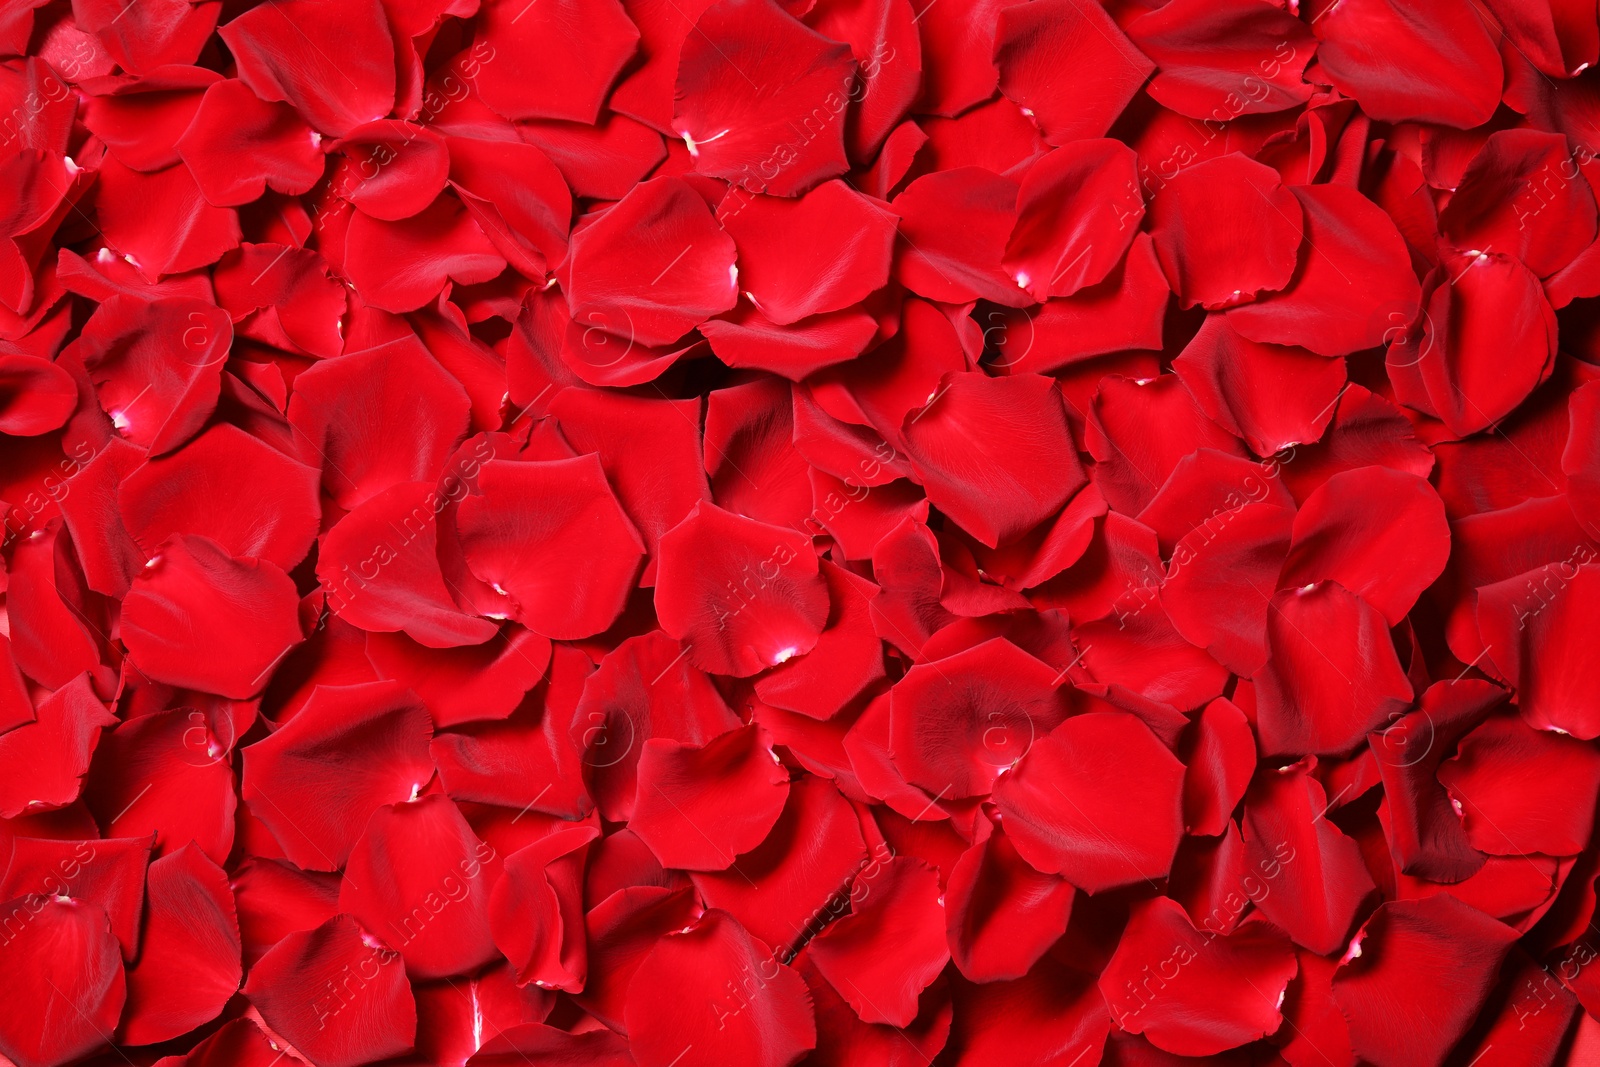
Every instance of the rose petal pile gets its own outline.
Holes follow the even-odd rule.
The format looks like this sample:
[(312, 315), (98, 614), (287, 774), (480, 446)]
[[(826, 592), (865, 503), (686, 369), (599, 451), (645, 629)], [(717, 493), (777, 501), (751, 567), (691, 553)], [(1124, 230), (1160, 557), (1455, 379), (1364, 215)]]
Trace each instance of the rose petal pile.
[(0, 17), (0, 1065), (184, 1067), (1096, 1067), (1203, 1063), (1300, 1067), (1539, 1067), (1600, 1059), (1600, 835), (1600, 233), (1600, 18), (1590, 0), (11, 0)]

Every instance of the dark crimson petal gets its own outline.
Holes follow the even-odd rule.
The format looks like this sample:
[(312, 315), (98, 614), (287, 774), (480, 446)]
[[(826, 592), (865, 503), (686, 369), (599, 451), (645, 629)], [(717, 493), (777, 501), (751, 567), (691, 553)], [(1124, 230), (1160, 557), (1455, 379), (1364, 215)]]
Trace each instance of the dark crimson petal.
[(157, 455), (171, 450), (192, 437), (212, 414), (220, 392), (220, 379), (234, 334), (227, 315), (209, 303), (182, 297), (147, 302), (131, 296), (113, 295), (99, 306), (70, 350), (79, 355), (96, 390), (96, 398), (117, 433)]
[(1317, 54), (1319, 70), (1341, 91), (1356, 99), (1366, 113), (1381, 121), (1415, 120), (1468, 129), (1489, 120), (1501, 98), (1502, 68), (1496, 45), (1498, 37), (1469, 0), (1395, 0), (1344, 0), (1326, 6), (1311, 23), (1321, 42)]
[[(218, 31), (238, 63), (240, 77), (261, 99), (288, 102), (325, 135), (342, 136), (363, 123), (383, 118), (395, 105), (396, 73), (393, 37), (379, 0), (358, 0), (336, 7), (314, 0), (277, 0), (272, 4), (246, 11)], [(331, 57), (319, 41), (337, 49), (338, 59)]]
[(103, 912), (126, 960), (138, 955), (145, 900), (145, 880), (150, 857), (150, 839), (130, 838), (78, 841), (17, 837), (10, 842), (10, 859), (0, 886), (0, 896), (9, 898), (27, 894), (34, 898), (34, 912), (40, 898), (67, 898)]
[(609, 88), (637, 48), (641, 35), (618, 0), (561, 0), (534, 4), (498, 3), (486, 5), (480, 32), (492, 58), (484, 59), (475, 86), (490, 107), (510, 119), (557, 119), (594, 124)]
[(747, 933), (730, 915), (712, 909), (689, 928), (662, 938), (636, 970), (629, 988), (625, 1020), (631, 1050), (638, 1067), (720, 1067), (732, 1063), (757, 1067), (792, 1067), (816, 1044), (816, 1029), (805, 984), (797, 973), (777, 961), (768, 947)]
[(1164, 272), (1184, 307), (1223, 308), (1252, 301), (1260, 292), (1285, 289), (1293, 276), (1302, 241), (1304, 213), (1296, 196), (1282, 185), (1279, 174), (1264, 165), (1235, 153), (1186, 167), (1154, 196), (1149, 209), (1150, 229)]
[(34, 436), (60, 428), (72, 414), (78, 403), (77, 385), (70, 376), (51, 361), (22, 354), (2, 354), (0, 358), (0, 433), (16, 436)]
[(507, 718), (544, 676), (551, 657), (551, 641), (519, 626), (503, 631), (504, 641), (493, 638), (479, 645), (445, 649), (429, 648), (399, 634), (370, 633), (366, 639), (366, 656), (379, 676), (400, 682), (420, 697), (427, 706), (436, 727), (451, 727), (470, 721)]
[(353, 917), (340, 914), (310, 931), (291, 933), (276, 944), (252, 969), (243, 991), (270, 1027), (320, 1067), (354, 1067), (411, 1050), (417, 1027), (416, 1004), (399, 954), (370, 940)]
[(1556, 349), (1556, 319), (1537, 277), (1513, 257), (1495, 251), (1474, 249), (1445, 257), (1438, 270), (1448, 277), (1436, 277), (1419, 325), (1392, 333), (1387, 365), (1397, 401), (1443, 420), (1453, 433), (1464, 436), (1486, 428), (1508, 415), (1551, 373)]
[(755, 689), (762, 702), (820, 720), (828, 720), (885, 677), (881, 644), (874, 627), (869, 606), (879, 587), (825, 560), (818, 563), (829, 590), (830, 618), (811, 654), (778, 666), (757, 681)]
[(1067, 929), (1075, 891), (1062, 876), (1037, 873), (1024, 860), (998, 824), (987, 838), (964, 852), (949, 874), (944, 904), (947, 938), (953, 963), (972, 982), (992, 982), (1023, 978)]
[(746, 677), (813, 649), (828, 618), (829, 597), (808, 535), (737, 516), (710, 504), (699, 503), (682, 522), (662, 536), (654, 603), (663, 629), (687, 645), (690, 662), (704, 671)]
[(1325, 356), (1337, 356), (1376, 346), (1395, 337), (1414, 320), (1422, 296), (1404, 241), (1386, 212), (1355, 190), (1338, 184), (1291, 188), (1304, 210), (1306, 239), (1294, 277), (1281, 292), (1261, 294), (1255, 302), (1228, 311), (1228, 323), (1242, 335), (1256, 341), (1301, 346)]
[(630, 1056), (626, 1039), (619, 1034), (602, 1029), (573, 1033), (540, 1023), (527, 1023), (498, 1031), (476, 1048), (465, 1062), (465, 1067), (518, 1067), (535, 1062), (543, 1067), (634, 1067), (636, 1061)]
[(0, 733), (0, 763), (10, 772), (0, 779), (0, 818), (11, 819), (23, 814), (66, 807), (78, 798), (102, 729), (116, 724), (117, 719), (96, 696), (87, 675), (79, 675), (39, 702), (34, 720)]
[(1197, 714), (1187, 731), (1184, 746), (1180, 751), (1187, 768), (1184, 784), (1185, 832), (1200, 835), (1216, 835), (1229, 829), (1232, 814), (1247, 789), (1255, 765), (1256, 747), (1248, 720), (1232, 702), (1218, 697)]
[(269, 561), (235, 557), (206, 537), (177, 534), (165, 542), (157, 556), (137, 578), (123, 604), (121, 636), (134, 662), (148, 677), (170, 684), (242, 699), (262, 691), (273, 669), (303, 639), (294, 584), (279, 567)]
[(323, 488), (340, 507), (351, 510), (396, 484), (435, 479), (469, 426), (470, 403), (462, 388), (414, 338), (406, 338), (318, 363), (297, 376), (287, 412), (303, 460), (322, 469)]
[(686, 141), (696, 172), (722, 178), (753, 192), (792, 197), (849, 168), (844, 146), (847, 107), (858, 69), (848, 47), (823, 37), (795, 19), (773, 0), (719, 0), (704, 10), (685, 39), (678, 63), (672, 130)]
[(93, 903), (32, 894), (0, 904), (8, 935), (0, 953), (0, 1052), (20, 1067), (49, 1067), (74, 1062), (108, 1043), (123, 1009), (126, 991), (122, 960), (103, 911)]
[(1067, 296), (1102, 282), (1125, 255), (1144, 215), (1144, 204), (1138, 183), (1137, 156), (1130, 148), (1112, 139), (1087, 139), (1049, 152), (1026, 171), (1018, 195), (1016, 224), (1008, 240), (1003, 261), (1005, 269), (1038, 300)]
[(376, 809), (350, 851), (339, 893), (339, 909), (353, 916), (368, 934), (399, 953), (409, 976), (424, 979), (470, 973), (496, 956), (489, 920), (490, 879), (485, 869), (496, 860), (495, 850), (475, 834), (450, 797), (439, 794), (417, 797), (412, 799)]
[(1471, 846), (1490, 855), (1542, 854), (1565, 857), (1583, 850), (1593, 830), (1594, 804), (1584, 798), (1600, 795), (1600, 756), (1589, 743), (1546, 730), (1534, 730), (1514, 715), (1491, 718), (1461, 738), (1456, 755), (1438, 766), (1438, 779), (1456, 805)]
[(148, 909), (139, 962), (127, 971), (127, 1009), (119, 1033), (120, 1039), (132, 1045), (151, 1044), (183, 1035), (216, 1017), (237, 990), (241, 979), (240, 937), (233, 896), (226, 873), (191, 843), (151, 864), (148, 874)]
[(359, 125), (328, 148), (345, 156), (329, 178), (335, 190), (367, 216), (386, 221), (396, 221), (411, 217), (426, 209), (444, 189), (452, 162), (444, 138), (425, 127), (404, 121), (382, 119)]
[(666, 866), (688, 870), (725, 870), (737, 856), (758, 846), (780, 817), (790, 790), (789, 776), (772, 751), (768, 737), (759, 726), (752, 724), (730, 731), (698, 746), (656, 737), (643, 742), (637, 770), (638, 781), (633, 818), (628, 825)]
[(244, 775), (241, 793), (253, 815), (268, 827), (287, 856), (304, 869), (329, 871), (341, 868), (370, 816), (379, 807), (408, 799), (432, 777), (433, 766), (428, 754), (430, 723), (426, 711), (407, 689), (390, 681), (360, 685), (319, 687), (294, 717), (270, 736), (244, 749)]
[(127, 258), (144, 279), (155, 281), (162, 275), (183, 272), (215, 263), (223, 254), (238, 245), (241, 232), (236, 210), (210, 205), (189, 168), (181, 164), (150, 174), (139, 174), (108, 157), (99, 171), (96, 211), (105, 240)]
[(535, 983), (539, 988), (556, 988), (571, 992), (582, 990), (587, 972), (586, 946), (583, 919), (583, 871), (589, 844), (600, 834), (594, 826), (580, 826), (558, 831), (506, 857), (503, 876), (495, 880), (487, 911), (495, 945), (513, 964), (519, 984)]
[[(1357, 935), (1348, 958), (1333, 976), (1332, 994), (1349, 1024), (1352, 1047), (1366, 1061), (1378, 1067), (1438, 1067), (1476, 1018), (1517, 932), (1445, 894), (1417, 901), (1393, 901), (1382, 904)], [(1394, 1009), (1404, 1004), (1406, 1023), (1401, 1023)]]
[(1133, 45), (1100, 3), (1080, 3), (1075, 0), (1036, 0), (1031, 4), (1006, 6), (999, 13), (994, 52), (1001, 92), (1026, 110), (1051, 144), (1060, 145), (1079, 139), (1103, 136), (1154, 69), (1154, 64)]
[(489, 281), (504, 269), (507, 263), (460, 200), (445, 192), (421, 212), (399, 222), (382, 222), (358, 211), (350, 218), (344, 251), (343, 267), (361, 298), (371, 306), (398, 313), (416, 310), (433, 301), (450, 281), (466, 285)]
[(1117, 1023), (1124, 1031), (1143, 1034), (1157, 1047), (1182, 1056), (1212, 1056), (1277, 1031), (1284, 1021), (1279, 1011), (1287, 986), (1299, 970), (1293, 947), (1283, 932), (1268, 922), (1248, 921), (1226, 936), (1195, 928), (1179, 903), (1159, 897), (1135, 906), (1115, 952), (1098, 982)]
[(295, 195), (307, 193), (324, 174), (324, 156), (319, 135), (312, 130), (292, 107), (262, 100), (242, 81), (224, 80), (207, 88), (193, 119), (174, 146), (208, 202), (217, 207), (237, 207), (261, 198), (269, 184), (276, 192)]
[(996, 784), (994, 799), (1018, 852), (1037, 870), (1061, 875), (1090, 894), (1167, 875), (1182, 834), (1182, 765), (1136, 716), (1119, 712), (1093, 712), (1073, 717), (1033, 745), (1025, 758)]
[(692, 877), (696, 888), (708, 906), (728, 912), (784, 958), (845, 910), (869, 858), (858, 817), (833, 782), (808, 774), (793, 782), (782, 815), (760, 846), (742, 856), (725, 871), (695, 872)]
[(1231, 317), (1212, 314), (1172, 366), (1203, 410), (1222, 427), (1244, 439), (1256, 454), (1268, 456), (1290, 447), (1315, 441), (1323, 434), (1346, 380), (1343, 363), (1322, 358), (1300, 347), (1254, 343), (1233, 330)]
[(1291, 12), (1252, 0), (1227, 0), (1221, 4), (1202, 0), (1177, 0), (1128, 23), (1128, 33), (1136, 45), (1159, 69), (1147, 88), (1148, 95), (1164, 106), (1190, 118), (1226, 122), (1242, 114), (1280, 111), (1305, 102), (1313, 90), (1300, 77), (1317, 44), (1310, 29)]
[(910, 290), (929, 299), (957, 304), (982, 298), (1012, 307), (1032, 303), (1030, 296), (1002, 266), (1007, 241), (1017, 223), (1018, 182), (977, 167), (962, 167), (918, 177), (891, 204), (900, 217), (900, 246), (896, 255), (895, 277)]
[(389, 633), (400, 631), (432, 649), (481, 644), (499, 632), (494, 622), (464, 613), (456, 606), (439, 566), (437, 547), (437, 516), (449, 500), (430, 481), (394, 485), (372, 496), (337, 522), (323, 537), (317, 563), (317, 577), (326, 593), (328, 609), (353, 625), (370, 632)]
[(1450, 531), (1439, 495), (1424, 478), (1376, 465), (1335, 474), (1306, 499), (1294, 519), (1292, 544), (1278, 583), (1282, 589), (1333, 580), (1379, 610), (1391, 626), (1399, 624), (1422, 593), (1442, 572), (1450, 552)]
[[(1159, 592), (1162, 606), (1175, 629), (1189, 642), (1206, 649), (1219, 662), (1241, 675), (1253, 675), (1266, 664), (1268, 653), (1268, 618), (1278, 576), (1290, 545), (1293, 516), (1289, 510), (1267, 503), (1249, 503), (1194, 528), (1177, 543)], [(1136, 607), (1143, 597), (1123, 599), (1123, 610)]]
[(637, 186), (608, 211), (576, 230), (563, 276), (563, 287), (574, 323), (611, 334), (625, 345), (662, 346), (672, 343), (706, 319), (733, 308), (738, 294), (735, 243), (717, 224), (705, 202), (682, 178), (660, 177)]
[(1104, 1047), (1113, 1024), (1104, 998), (1095, 985), (1095, 974), (1069, 968), (1047, 954), (1025, 977), (1014, 981), (977, 984), (952, 980), (956, 1010), (948, 1047), (953, 1067), (991, 1067), (995, 1065), (1031, 1063), (1056, 1067), (1075, 1067), (1073, 1060), (1089, 1063)]
[(464, 500), (456, 517), (462, 548), (473, 575), (507, 597), (508, 612), (525, 626), (552, 639), (571, 640), (602, 632), (619, 616), (635, 580), (646, 548), (608, 486), (598, 455), (540, 462), (491, 461), (483, 466), (479, 478), (480, 493)]
[(176, 709), (130, 718), (102, 737), (85, 799), (107, 835), (122, 837), (154, 837), (158, 856), (194, 843), (213, 863), (225, 863), (234, 842), (236, 797), (229, 747), (219, 740), (204, 712), (191, 709)]
[(717, 207), (717, 219), (736, 242), (743, 291), (767, 319), (779, 325), (791, 325), (811, 315), (847, 309), (887, 283), (897, 221), (881, 202), (856, 192), (845, 181), (825, 182), (795, 200), (733, 192)]
[(1266, 769), (1259, 773), (1244, 801), (1243, 836), (1247, 865), (1264, 879), (1269, 891), (1257, 894), (1256, 905), (1265, 917), (1284, 929), (1295, 942), (1321, 955), (1333, 954), (1343, 947), (1356, 915), (1374, 887), (1361, 855), (1360, 847), (1326, 817), (1330, 799), (1303, 763), (1276, 770)]
[(1389, 630), (1380, 612), (1336, 582), (1324, 581), (1278, 592), (1271, 600), (1267, 624), (1269, 661), (1254, 677), (1258, 702), (1258, 727), (1263, 755), (1344, 754), (1362, 743), (1366, 734), (1409, 705), (1414, 691), (1400, 665)]
[(1002, 638), (992, 639), (951, 655), (917, 664), (890, 690), (891, 758), (906, 780), (943, 799), (984, 795), (994, 788), (997, 777), (1012, 767), (1065, 719), (1068, 710), (1066, 694), (1059, 689), (1064, 676), (1054, 668)]
[(200, 434), (183, 450), (146, 461), (124, 478), (116, 495), (122, 522), (147, 559), (157, 556), (163, 541), (176, 534), (201, 535), (217, 543), (233, 556), (265, 559), (288, 571), (304, 559), (320, 528), (319, 472), (229, 424), (218, 424)]
[(991, 378), (979, 371), (946, 375), (926, 405), (906, 415), (903, 432), (913, 469), (927, 489), (929, 501), (990, 548), (1013, 540), (1057, 511), (1087, 480), (1078, 459), (1058, 387), (1052, 379), (1038, 374)]
[(907, 856), (899, 856), (863, 871), (851, 889), (852, 911), (822, 932), (806, 947), (810, 960), (864, 1022), (902, 1027), (910, 1025), (918, 1014), (918, 997), (938, 976), (951, 957), (945, 934), (945, 915), (938, 870)]

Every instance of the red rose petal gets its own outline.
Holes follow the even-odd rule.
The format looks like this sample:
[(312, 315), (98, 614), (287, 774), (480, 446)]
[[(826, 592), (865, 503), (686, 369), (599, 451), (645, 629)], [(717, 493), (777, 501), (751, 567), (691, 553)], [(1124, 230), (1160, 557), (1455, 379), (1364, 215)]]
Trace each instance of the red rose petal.
[(120, 1032), (121, 1039), (132, 1045), (150, 1044), (175, 1038), (214, 1018), (240, 986), (240, 939), (233, 898), (225, 872), (191, 844), (152, 863), (148, 876), (149, 909), (139, 962), (127, 971), (127, 1010)]
[(658, 738), (643, 741), (637, 770), (638, 784), (631, 827), (665, 866), (693, 870), (724, 870), (740, 855), (758, 846), (779, 818), (790, 790), (789, 777), (774, 755), (763, 731), (754, 724), (729, 731), (699, 746)]
[(274, 1031), (315, 1062), (328, 1067), (351, 1067), (411, 1050), (417, 1024), (416, 1004), (398, 954), (369, 940), (354, 918), (340, 914), (310, 931), (288, 934), (255, 965), (243, 991)]
[(1072, 885), (1058, 875), (1040, 874), (1028, 865), (998, 825), (988, 838), (967, 849), (950, 874), (945, 897), (946, 929), (951, 958), (964, 977), (973, 982), (1005, 981), (1024, 977), (1066, 929), (1075, 893)]
[[(5, 966), (0, 968), (0, 986), (5, 1007), (0, 1013), (0, 1051), (20, 1067), (51, 1067), (76, 1060), (107, 1044), (123, 1008), (126, 994), (122, 962), (102, 910), (93, 903), (31, 896), (0, 904), (5, 915), (26, 917), (5, 945)], [(42, 1020), (59, 1020), (54, 1026), (41, 1025)]]
[[(733, 307), (737, 296), (734, 240), (721, 231), (705, 202), (682, 179), (665, 177), (642, 183), (607, 212), (574, 234), (567, 269), (570, 280), (564, 288), (574, 322), (613, 335), (623, 345), (667, 346), (706, 319)], [(638, 243), (646, 233), (644, 251)]]
[(1186, 168), (1163, 187), (1151, 201), (1149, 215), (1154, 246), (1169, 281), (1185, 307), (1200, 305), (1212, 310), (1252, 301), (1259, 292), (1284, 289), (1293, 276), (1304, 229), (1304, 213), (1296, 197), (1282, 185), (1277, 174), (1261, 164), (1232, 154)]
[(807, 536), (734, 515), (703, 502), (662, 538), (655, 601), (663, 630), (687, 644), (690, 661), (704, 671), (745, 677), (814, 649), (826, 621), (829, 605), (827, 590)]
[[(1334, 973), (1333, 995), (1350, 1026), (1352, 1047), (1365, 1059), (1381, 1067), (1404, 1064), (1440, 1064), (1476, 1016), (1516, 932), (1444, 894), (1422, 901), (1388, 902), (1381, 906), (1356, 937), (1360, 949)], [(1389, 1007), (1404, 1003), (1417, 1026), (1395, 1026)], [(1438, 991), (1436, 996), (1417, 996), (1422, 989)]]
[(355, 686), (321, 687), (292, 719), (270, 736), (246, 748), (241, 794), (257, 819), (266, 824), (290, 859), (308, 870), (340, 869), (371, 814), (383, 805), (406, 800), (433, 775), (427, 749), (430, 725), (426, 711), (407, 690), (395, 683), (384, 682)]
[(838, 920), (811, 942), (807, 949), (810, 960), (864, 1022), (906, 1027), (918, 1016), (918, 995), (938, 976), (951, 956), (944, 934), (945, 918), (937, 870), (909, 857), (895, 857), (876, 869), (868, 868), (852, 888), (852, 913)]
[(367, 933), (401, 954), (407, 975), (423, 979), (465, 974), (489, 962), (496, 955), (489, 919), (490, 877), (484, 871), (496, 859), (494, 849), (476, 836), (454, 803), (448, 797), (435, 794), (377, 808), (351, 849), (339, 892), (339, 909), (354, 917)]
[[(280, 568), (267, 560), (233, 557), (223, 547), (203, 536), (180, 534), (167, 539), (148, 568), (137, 577), (124, 603), (122, 637), (139, 669), (155, 680), (241, 699), (263, 690), (273, 669), (303, 639), (294, 584)], [(190, 654), (195, 640), (203, 633), (210, 655), (200, 660)]]
[(1157, 1047), (1183, 1056), (1211, 1056), (1275, 1032), (1283, 1021), (1277, 1008), (1298, 967), (1292, 945), (1279, 929), (1266, 922), (1248, 921), (1226, 936), (1196, 929), (1176, 902), (1160, 897), (1135, 907), (1116, 951), (1100, 978), (1100, 987), (1121, 1029), (1145, 1035)]
[(630, 989), (642, 991), (670, 986), (681, 991), (689, 1010), (664, 998), (629, 993), (626, 1023), (632, 1054), (639, 1067), (667, 1067), (676, 1057), (683, 1067), (710, 1067), (732, 1061), (757, 1067), (790, 1067), (815, 1045), (816, 1033), (804, 982), (799, 975), (773, 958), (767, 947), (743, 930), (730, 916), (714, 910), (705, 913), (690, 929), (664, 937), (634, 973)]
[(688, 144), (696, 172), (725, 179), (751, 191), (791, 197), (849, 169), (844, 150), (845, 110), (858, 70), (848, 48), (808, 29), (772, 0), (719, 0), (703, 10), (685, 40), (679, 57), (672, 130)]
[[(1026, 758), (996, 785), (995, 799), (1017, 851), (1037, 870), (1060, 874), (1089, 894), (1166, 875), (1181, 835), (1182, 765), (1135, 716), (1116, 712), (1095, 712), (1074, 717), (1034, 743)], [(1118, 845), (1113, 851), (1105, 848), (1108, 837)]]
[[(312, 0), (285, 0), (270, 7), (247, 11), (221, 28), (219, 34), (238, 61), (240, 78), (263, 100), (283, 100), (297, 109), (313, 127), (330, 136), (342, 136), (361, 124), (383, 118), (394, 107), (396, 83), (393, 40), (382, 6), (375, 0), (361, 0), (337, 12)], [(339, 42), (336, 62), (317, 41)]]
[(1000, 10), (993, 57), (1000, 72), (1000, 91), (1027, 110), (1050, 143), (1060, 145), (1082, 138), (1103, 136), (1155, 67), (1153, 63), (1137, 49), (1099, 4), (1079, 4), (1072, 0), (1040, 0), (1026, 7), (1017, 4)]

